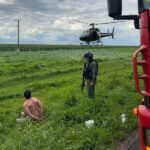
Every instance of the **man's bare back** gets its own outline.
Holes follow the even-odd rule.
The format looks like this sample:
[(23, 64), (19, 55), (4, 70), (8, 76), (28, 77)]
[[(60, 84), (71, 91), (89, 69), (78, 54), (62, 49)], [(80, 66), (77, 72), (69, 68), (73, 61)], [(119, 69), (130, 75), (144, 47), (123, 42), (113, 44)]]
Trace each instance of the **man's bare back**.
[(26, 117), (27, 116), (34, 120), (43, 120), (43, 116), (42, 107), (40, 101), (36, 98), (33, 97), (29, 99), (24, 102), (23, 106)]
[(42, 106), (40, 100), (39, 100), (36, 98), (31, 96), (31, 92), (30, 90), (26, 90), (24, 93), (25, 101), (23, 105), (23, 109), (24, 109), (25, 116), (27, 116), (32, 119), (35, 120), (37, 120), (42, 121), (43, 119), (43, 111)]

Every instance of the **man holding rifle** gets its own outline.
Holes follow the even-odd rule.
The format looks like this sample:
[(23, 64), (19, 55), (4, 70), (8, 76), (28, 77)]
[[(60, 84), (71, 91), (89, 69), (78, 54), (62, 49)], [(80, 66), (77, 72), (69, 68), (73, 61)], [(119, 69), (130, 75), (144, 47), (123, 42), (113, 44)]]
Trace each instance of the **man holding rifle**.
[(86, 79), (87, 81), (88, 97), (90, 98), (94, 98), (94, 94), (96, 82), (97, 77), (98, 73), (98, 65), (97, 61), (93, 59), (93, 54), (90, 52), (84, 54), (84, 58), (86, 61), (86, 63), (84, 65), (83, 76), (82, 87), (82, 91), (83, 91), (85, 83)]

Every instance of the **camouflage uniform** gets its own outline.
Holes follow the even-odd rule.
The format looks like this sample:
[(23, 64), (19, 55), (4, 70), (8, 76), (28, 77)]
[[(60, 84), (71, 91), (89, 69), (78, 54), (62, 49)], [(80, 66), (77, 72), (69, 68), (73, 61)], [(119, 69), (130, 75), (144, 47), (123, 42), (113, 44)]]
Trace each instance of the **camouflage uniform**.
[[(94, 60), (93, 59), (93, 54), (88, 52), (88, 54), (87, 52), (84, 56), (85, 58), (89, 58), (89, 60), (86, 66), (86, 77), (87, 83), (88, 97), (90, 98), (94, 98), (94, 94), (96, 82), (97, 77), (98, 73), (98, 63)], [(90, 84), (93, 83), (92, 85)]]
[[(86, 66), (90, 68), (88, 68), (89, 72), (89, 75), (87, 75), (87, 82), (88, 96), (90, 98), (94, 98), (94, 94), (96, 82), (97, 76), (98, 71), (97, 64), (94, 60), (93, 62), (88, 62), (90, 63)], [(90, 84), (93, 83), (93, 85)]]

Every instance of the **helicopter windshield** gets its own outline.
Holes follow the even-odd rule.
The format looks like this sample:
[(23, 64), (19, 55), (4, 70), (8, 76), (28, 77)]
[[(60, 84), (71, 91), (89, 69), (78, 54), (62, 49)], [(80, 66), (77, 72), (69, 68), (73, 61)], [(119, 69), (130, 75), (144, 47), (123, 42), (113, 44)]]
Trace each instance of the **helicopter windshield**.
[(84, 32), (83, 30), (83, 33), (87, 33), (86, 29)]
[(87, 34), (89, 32), (86, 30), (82, 32), (84, 33), (82, 34)]

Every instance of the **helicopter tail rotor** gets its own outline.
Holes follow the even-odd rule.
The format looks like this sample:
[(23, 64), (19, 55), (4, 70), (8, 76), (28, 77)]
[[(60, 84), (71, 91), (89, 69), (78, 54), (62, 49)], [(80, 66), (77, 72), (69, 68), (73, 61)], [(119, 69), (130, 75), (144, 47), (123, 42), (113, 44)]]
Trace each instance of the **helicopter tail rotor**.
[(114, 39), (114, 29), (116, 28), (113, 28), (112, 33), (112, 39)]

